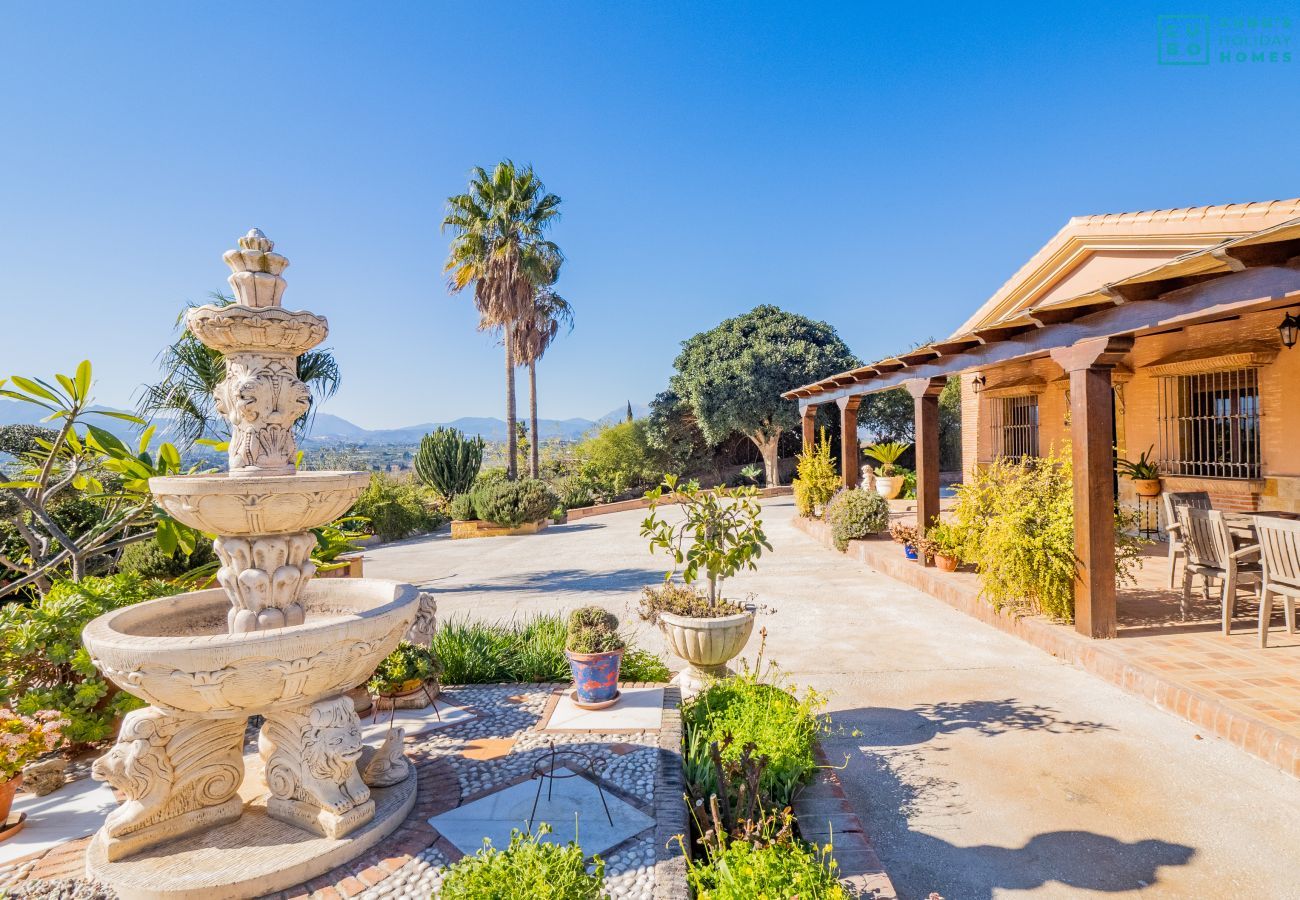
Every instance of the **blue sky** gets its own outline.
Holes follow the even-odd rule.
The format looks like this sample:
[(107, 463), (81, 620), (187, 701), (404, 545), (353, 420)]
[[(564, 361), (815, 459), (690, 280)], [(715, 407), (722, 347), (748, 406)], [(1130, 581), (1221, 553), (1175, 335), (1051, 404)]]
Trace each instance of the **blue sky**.
[[(1157, 66), (1157, 14), (1194, 12), (1223, 17), (1300, 13), (1296, 6), (1154, 4), (906, 5), (599, 3), (7, 4), (0, 44), (6, 123), (0, 146), (0, 373), (47, 374), (93, 359), (102, 402), (123, 405), (151, 374), (180, 304), (226, 286), (221, 254), (251, 225), (261, 226), (291, 260), (286, 305), (328, 315), (345, 386), (324, 409), (370, 428), (501, 413), (501, 352), (475, 325), (469, 297), (449, 298), (441, 271), (447, 241), (438, 229), (446, 196), (463, 189), (469, 168), (507, 156), (533, 164), (565, 205), (554, 235), (569, 257), (559, 287), (577, 309), (577, 330), (560, 340), (539, 369), (543, 417), (594, 416), (662, 390), (681, 339), (765, 301), (832, 322), (857, 355), (872, 359), (951, 330), (1072, 215), (1297, 196), (1300, 119), (1292, 108), (1300, 62)], [(1295, 51), (1300, 18), (1274, 30)]]

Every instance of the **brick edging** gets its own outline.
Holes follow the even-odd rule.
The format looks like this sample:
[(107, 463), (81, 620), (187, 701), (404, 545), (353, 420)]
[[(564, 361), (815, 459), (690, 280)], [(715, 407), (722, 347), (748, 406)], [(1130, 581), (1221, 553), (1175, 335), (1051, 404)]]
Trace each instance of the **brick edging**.
[(655, 783), (654, 804), (656, 858), (653, 900), (690, 900), (686, 871), (686, 859), (679, 836), (689, 841), (688, 813), (684, 798), (683, 761), (681, 755), (682, 727), (679, 707), (681, 699), (679, 686), (670, 684), (665, 687), (661, 728), (658, 736), (659, 760)]
[[(906, 559), (890, 541), (852, 540), (845, 555), (924, 592), (958, 610), (1091, 673), (1165, 711), (1191, 722), (1247, 753), (1300, 779), (1300, 738), (1225, 705), (1215, 697), (1185, 685), (1171, 682), (1157, 669), (1138, 662), (1116, 650), (1111, 641), (1089, 639), (1069, 629), (1037, 617), (1018, 615), (1009, 609), (998, 610), (980, 597), (979, 592), (960, 578)], [(829, 548), (835, 549), (827, 524), (797, 516), (793, 520), (796, 528)]]
[(830, 845), (840, 881), (855, 896), (870, 897), (874, 900), (893, 900), (897, 895), (891, 879), (882, 864), (860, 819), (852, 809), (835, 769), (831, 765), (822, 748), (819, 744), (815, 751), (818, 768), (814, 781), (800, 791), (791, 806), (803, 839), (821, 846)]

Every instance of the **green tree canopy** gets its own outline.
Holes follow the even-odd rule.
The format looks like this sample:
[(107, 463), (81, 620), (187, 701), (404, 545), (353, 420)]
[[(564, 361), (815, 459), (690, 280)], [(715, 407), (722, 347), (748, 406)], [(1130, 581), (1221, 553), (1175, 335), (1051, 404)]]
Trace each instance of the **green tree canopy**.
[(746, 435), (758, 448), (763, 457), (769, 486), (779, 484), (778, 443), (782, 432), (795, 428), (800, 420), (796, 403), (780, 398), (783, 391), (861, 365), (831, 326), (769, 305), (761, 305), (685, 341), (674, 364), (676, 371), (669, 387), (690, 406), (705, 440), (716, 444), (736, 432)]

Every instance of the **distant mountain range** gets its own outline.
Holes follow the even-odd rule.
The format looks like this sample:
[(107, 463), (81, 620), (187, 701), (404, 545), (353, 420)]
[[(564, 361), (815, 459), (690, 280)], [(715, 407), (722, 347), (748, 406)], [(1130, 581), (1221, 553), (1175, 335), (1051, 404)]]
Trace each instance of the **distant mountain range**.
[[(456, 428), (469, 435), (479, 435), (489, 441), (504, 441), (506, 436), (506, 422), (502, 419), (487, 417), (464, 417), (448, 422), (419, 424), (400, 428), (371, 430), (363, 428), (339, 416), (323, 412), (316, 415), (309, 435), (304, 443), (311, 445), (408, 445), (418, 443), (423, 436), (441, 425)], [(595, 419), (574, 418), (565, 420), (539, 419), (538, 429), (543, 439), (577, 440), (600, 425), (622, 421), (626, 418), (626, 405)], [(42, 410), (34, 406), (0, 399), (0, 424), (37, 424), (42, 417)], [(127, 440), (139, 432), (138, 426), (110, 417), (90, 417), (88, 421)], [(639, 418), (648, 414), (649, 406), (633, 403), (632, 408), (634, 416)], [(160, 424), (154, 440), (172, 440), (168, 428)], [(111, 407), (95, 407), (107, 410)]]

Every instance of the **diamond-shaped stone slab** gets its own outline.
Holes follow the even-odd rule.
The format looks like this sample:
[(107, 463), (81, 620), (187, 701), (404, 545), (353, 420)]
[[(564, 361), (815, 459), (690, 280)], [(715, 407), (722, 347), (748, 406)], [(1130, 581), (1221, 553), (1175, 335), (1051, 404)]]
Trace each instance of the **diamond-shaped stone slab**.
[(0, 864), (49, 849), (65, 842), (82, 838), (94, 833), (103, 823), (106, 816), (118, 806), (111, 787), (84, 777), (42, 797), (24, 793), (17, 794), (12, 810), (28, 814), (23, 831), (0, 843)]
[[(606, 790), (604, 796), (613, 825), (606, 816), (596, 785), (584, 776), (549, 779), (550, 800), (547, 796), (548, 784), (542, 783), (534, 824), (547, 823), (555, 829), (542, 839), (560, 845), (576, 838), (586, 856), (602, 853), (653, 825), (654, 820)], [(485, 837), (498, 849), (508, 845), (512, 828), (525, 829), (538, 789), (538, 780), (534, 779), (507, 787), (472, 802), (429, 819), (429, 823), (464, 854), (473, 854), (482, 847)], [(556, 769), (557, 775), (569, 775), (570, 769)]]
[(475, 713), (460, 707), (438, 700), (436, 716), (433, 706), (408, 710), (398, 709), (394, 715), (387, 710), (381, 711), (376, 715), (372, 713), (362, 718), (363, 736), (368, 742), (374, 738), (382, 739), (389, 727), (389, 716), (393, 715), (392, 724), (394, 728), (399, 727), (404, 728), (407, 736), (418, 734), (461, 723), (475, 717)]
[(582, 709), (574, 703), (572, 690), (564, 691), (546, 723), (538, 730), (547, 731), (590, 731), (599, 733), (657, 731), (662, 724), (664, 687), (623, 687), (617, 702), (609, 707), (597, 710)]

